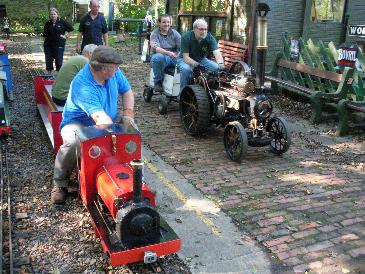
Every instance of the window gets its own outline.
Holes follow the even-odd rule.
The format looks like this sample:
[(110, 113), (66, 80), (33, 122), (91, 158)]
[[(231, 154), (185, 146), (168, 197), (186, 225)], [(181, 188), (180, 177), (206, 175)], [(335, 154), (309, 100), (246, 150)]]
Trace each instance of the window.
[(342, 22), (344, 13), (345, 5), (346, 0), (313, 0), (312, 5), (311, 18), (313, 22), (324, 21)]

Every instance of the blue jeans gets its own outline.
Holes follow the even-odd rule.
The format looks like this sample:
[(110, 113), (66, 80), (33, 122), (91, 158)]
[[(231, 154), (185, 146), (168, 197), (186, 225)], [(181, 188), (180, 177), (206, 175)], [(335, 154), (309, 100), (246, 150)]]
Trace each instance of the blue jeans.
[[(180, 91), (191, 82), (190, 81), (193, 71), (193, 66), (189, 65), (184, 62), (183, 58), (178, 58), (177, 60), (177, 64), (180, 71)], [(211, 72), (215, 71), (219, 69), (219, 65), (213, 61), (209, 60), (208, 58), (204, 57), (200, 62), (199, 64), (205, 68), (208, 72)]]
[(60, 71), (59, 70), (61, 67), (63, 62), (64, 48), (64, 47), (51, 46), (46, 44), (44, 44), (44, 49), (46, 65), (46, 70), (48, 71), (52, 71), (53, 69), (53, 61), (55, 61), (56, 71)]
[(153, 70), (154, 76), (154, 82), (155, 84), (163, 81), (164, 70), (168, 67), (173, 66), (173, 68), (176, 64), (176, 60), (166, 55), (160, 53), (156, 53), (152, 55), (151, 60), (151, 66)]

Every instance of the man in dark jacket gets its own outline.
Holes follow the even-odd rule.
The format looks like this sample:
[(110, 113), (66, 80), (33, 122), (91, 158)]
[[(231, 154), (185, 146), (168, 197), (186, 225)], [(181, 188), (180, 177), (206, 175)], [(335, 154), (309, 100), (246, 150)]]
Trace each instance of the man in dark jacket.
[[(79, 28), (79, 33), (77, 38), (76, 51), (79, 53), (81, 53), (85, 45), (89, 44), (102, 45), (104, 39), (104, 45), (109, 46), (108, 39), (108, 30), (107, 26), (106, 21), (103, 15), (99, 13), (100, 5), (98, 0), (91, 0), (89, 6), (90, 10), (91, 11), (81, 18)], [(80, 45), (81, 39), (82, 40), (81, 47)]]

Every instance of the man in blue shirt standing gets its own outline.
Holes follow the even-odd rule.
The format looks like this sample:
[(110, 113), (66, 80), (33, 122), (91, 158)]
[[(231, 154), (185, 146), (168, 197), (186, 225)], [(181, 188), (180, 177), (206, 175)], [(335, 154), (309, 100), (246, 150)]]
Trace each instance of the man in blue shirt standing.
[(53, 181), (54, 186), (51, 193), (51, 202), (54, 204), (61, 204), (65, 203), (67, 196), (67, 188), (70, 176), (76, 164), (76, 152), (77, 144), (74, 131), (87, 126), (98, 125), (106, 125), (115, 123), (118, 113), (118, 94), (122, 95), (123, 101), (123, 110), (120, 114), (125, 124), (134, 124), (134, 95), (128, 81), (119, 69), (119, 64), (122, 62), (121, 57), (114, 49), (106, 46), (99, 46), (94, 51), (89, 64), (84, 67), (75, 77), (71, 84), (70, 89), (63, 112), (63, 118), (60, 126), (63, 143), (56, 156), (55, 163)]
[[(108, 39), (108, 30), (107, 26), (106, 21), (103, 15), (99, 13), (100, 5), (98, 0), (91, 0), (89, 4), (90, 12), (81, 18), (79, 28), (79, 33), (77, 37), (76, 50), (79, 53), (81, 53), (85, 45), (90, 44), (103, 45), (103, 39), (106, 46), (109, 46)], [(82, 39), (81, 48), (80, 43)]]

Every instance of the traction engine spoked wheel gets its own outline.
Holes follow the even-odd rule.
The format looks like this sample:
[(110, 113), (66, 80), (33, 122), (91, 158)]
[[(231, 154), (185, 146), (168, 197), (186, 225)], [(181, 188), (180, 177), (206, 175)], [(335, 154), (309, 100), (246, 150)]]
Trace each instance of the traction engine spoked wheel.
[(143, 97), (145, 102), (150, 103), (151, 101), (151, 100), (153, 93), (153, 89), (149, 87), (146, 87), (143, 92)]
[(180, 98), (180, 116), (183, 127), (186, 132), (190, 135), (195, 136), (200, 134), (206, 131), (209, 126), (210, 122), (210, 110), (209, 99), (207, 93), (204, 88), (199, 85), (189, 85), (184, 87), (181, 93)]
[(160, 98), (160, 99), (158, 103), (158, 112), (163, 115), (167, 113), (167, 110), (168, 104), (164, 98)]
[(228, 157), (232, 160), (235, 161), (240, 161), (243, 156), (247, 153), (248, 145), (248, 140), (246, 132), (242, 124), (236, 121), (232, 121), (234, 122), (231, 122), (227, 125), (226, 126), (224, 130), (224, 147)]
[(287, 123), (283, 118), (275, 117), (270, 119), (267, 125), (267, 132), (271, 133), (272, 139), (272, 140), (270, 144), (270, 150), (275, 154), (279, 155), (285, 153), (289, 148), (291, 143), (291, 139), (289, 127)]

